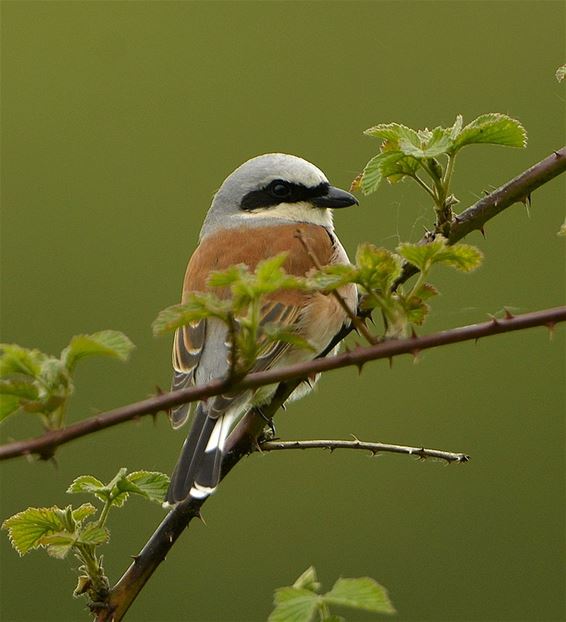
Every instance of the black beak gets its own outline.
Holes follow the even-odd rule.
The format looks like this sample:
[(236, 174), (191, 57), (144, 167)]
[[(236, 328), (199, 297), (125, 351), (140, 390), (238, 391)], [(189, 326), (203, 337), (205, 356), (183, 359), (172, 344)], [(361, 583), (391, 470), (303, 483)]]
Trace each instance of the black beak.
[(324, 208), (342, 208), (359, 204), (357, 199), (350, 193), (335, 187), (329, 186), (326, 193), (323, 195), (311, 198), (311, 202), (315, 207)]

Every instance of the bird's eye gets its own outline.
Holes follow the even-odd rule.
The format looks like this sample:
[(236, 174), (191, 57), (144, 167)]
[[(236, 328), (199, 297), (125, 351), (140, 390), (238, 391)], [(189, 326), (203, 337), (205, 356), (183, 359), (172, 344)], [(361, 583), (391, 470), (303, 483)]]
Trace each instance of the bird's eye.
[(270, 186), (270, 193), (275, 197), (279, 199), (283, 199), (289, 197), (291, 193), (291, 189), (288, 183), (281, 181), (274, 181)]

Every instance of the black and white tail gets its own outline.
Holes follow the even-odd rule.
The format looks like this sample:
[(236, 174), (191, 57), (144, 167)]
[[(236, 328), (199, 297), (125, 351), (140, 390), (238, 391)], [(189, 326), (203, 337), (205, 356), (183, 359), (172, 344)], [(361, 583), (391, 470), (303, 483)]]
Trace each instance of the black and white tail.
[(202, 402), (197, 407), (193, 424), (185, 441), (178, 461), (171, 477), (171, 481), (166, 497), (167, 504), (173, 505), (189, 497), (201, 499), (213, 493), (220, 479), (224, 447), (226, 439), (230, 431), (234, 415), (229, 412), (225, 412), (216, 416), (210, 416)]

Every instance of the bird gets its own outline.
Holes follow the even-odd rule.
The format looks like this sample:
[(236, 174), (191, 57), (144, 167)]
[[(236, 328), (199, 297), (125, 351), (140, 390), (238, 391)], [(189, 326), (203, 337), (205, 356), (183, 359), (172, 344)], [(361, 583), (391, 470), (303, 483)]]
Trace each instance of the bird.
[[(357, 205), (358, 201), (352, 194), (331, 185), (324, 173), (305, 159), (284, 153), (267, 153), (246, 161), (227, 177), (214, 196), (200, 232), (198, 246), (190, 258), (183, 283), (182, 303), (193, 293), (213, 292), (220, 296), (229, 296), (229, 292), (207, 285), (209, 274), (241, 263), (253, 271), (259, 262), (285, 252), (284, 270), (291, 275), (304, 276), (314, 269), (313, 257), (320, 266), (349, 263), (348, 256), (334, 230), (332, 210)], [(190, 428), (171, 478), (164, 507), (172, 507), (188, 498), (204, 499), (214, 492), (219, 482), (226, 438), (247, 412), (268, 403), (277, 389), (277, 384), (265, 388), (215, 396), (197, 403)], [(312, 359), (325, 352), (335, 336), (350, 322), (350, 315), (357, 310), (358, 293), (355, 284), (348, 284), (337, 290), (351, 313), (345, 310), (334, 295), (293, 290), (282, 290), (270, 295), (261, 307), (261, 322), (279, 322), (309, 341), (313, 351), (282, 342), (273, 344), (258, 356), (250, 372), (272, 369)], [(229, 374), (230, 334), (227, 326), (219, 319), (207, 318), (181, 327), (175, 331), (172, 357), (173, 371), (172, 390), (201, 385)], [(169, 412), (173, 429), (180, 428), (190, 417), (192, 404), (182, 404)], [(300, 385), (287, 400), (292, 401), (308, 393), (318, 377)]]

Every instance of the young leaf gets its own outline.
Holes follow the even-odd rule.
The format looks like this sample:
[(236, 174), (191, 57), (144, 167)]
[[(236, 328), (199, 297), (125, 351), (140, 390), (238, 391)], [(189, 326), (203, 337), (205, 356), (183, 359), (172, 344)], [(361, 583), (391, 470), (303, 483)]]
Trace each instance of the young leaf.
[(50, 534), (61, 531), (65, 531), (65, 525), (61, 517), (62, 510), (56, 506), (49, 508), (35, 508), (31, 507), (10, 517), (3, 522), (2, 528), (8, 530), (8, 534), (12, 545), (21, 556), (32, 550), (41, 546), (41, 539)]
[(369, 243), (364, 243), (359, 245), (356, 254), (356, 263), (358, 267), (358, 274), (356, 278), (357, 282), (363, 286), (367, 291), (376, 290), (387, 293), (391, 286), (400, 275), (402, 270), (402, 262), (399, 256), (386, 249), (377, 247)]
[(369, 136), (381, 139), (390, 143), (394, 147), (398, 145), (402, 141), (418, 146), (419, 146), (420, 142), (417, 132), (410, 128), (401, 124), (395, 123), (391, 123), (387, 124), (379, 124), (362, 132)]
[(137, 471), (129, 474), (117, 482), (117, 489), (123, 492), (137, 494), (157, 503), (162, 503), (169, 485), (169, 476), (159, 472)]
[(78, 543), (92, 546), (96, 546), (104, 544), (108, 542), (110, 538), (110, 532), (104, 527), (100, 527), (95, 523), (89, 523), (79, 533), (77, 539)]
[(6, 395), (15, 396), (24, 400), (34, 400), (38, 399), (39, 393), (35, 384), (27, 377), (18, 376), (20, 377), (15, 377), (0, 379), (0, 395)]
[(479, 249), (473, 246), (465, 244), (456, 244), (451, 246), (447, 244), (447, 240), (441, 236), (437, 236), (432, 242), (423, 245), (408, 243), (404, 243), (400, 244), (397, 250), (408, 262), (413, 264), (423, 272), (428, 272), (434, 263), (443, 263), (461, 271), (468, 272), (475, 270), (481, 263), (483, 255)]
[(72, 338), (69, 344), (61, 353), (61, 359), (68, 369), (72, 370), (79, 359), (91, 356), (104, 356), (116, 358), (122, 361), (126, 361), (130, 353), (135, 346), (125, 334), (119, 331), (111, 330), (106, 330), (88, 335), (77, 335)]
[(450, 136), (450, 130), (438, 127), (433, 130), (422, 130), (417, 133), (418, 141), (416, 144), (411, 140), (401, 139), (399, 143), (400, 148), (404, 155), (411, 156), (418, 159), (433, 158), (447, 152), (452, 146), (453, 142)]
[(0, 377), (4, 377), (16, 374), (27, 376), (34, 378), (39, 375), (42, 363), (47, 358), (45, 354), (37, 350), (32, 350), (24, 348), (16, 344), (0, 344)]
[(305, 589), (309, 590), (313, 592), (319, 592), (321, 585), (318, 581), (316, 570), (313, 566), (309, 566), (297, 579), (294, 583), (292, 587), (301, 589)]
[(473, 144), (488, 143), (522, 148), (526, 146), (527, 136), (526, 131), (522, 125), (516, 120), (506, 115), (498, 113), (491, 113), (479, 116), (474, 120), (463, 128), (456, 137), (452, 151), (455, 152), (466, 145)]
[(17, 396), (11, 395), (0, 395), (0, 422), (2, 422), (5, 418), (19, 410), (20, 404), (20, 400)]
[(348, 283), (354, 282), (357, 272), (355, 267), (351, 265), (336, 264), (324, 266), (319, 270), (309, 275), (307, 282), (307, 286), (312, 289), (327, 292), (337, 289)]
[(70, 551), (72, 547), (76, 542), (76, 534), (65, 531), (63, 532), (57, 532), (43, 536), (38, 542), (39, 546), (44, 547), (49, 555), (56, 558), (61, 559), (65, 558)]
[(187, 324), (193, 323), (211, 317), (215, 317), (220, 319), (225, 322), (231, 309), (231, 302), (222, 300), (211, 294), (192, 293), (184, 304), (177, 304), (166, 308), (159, 312), (158, 316), (154, 321), (152, 326), (154, 335), (163, 335)]
[(76, 478), (68, 488), (66, 492), (70, 494), (79, 493), (95, 494), (99, 499), (103, 500), (107, 498), (108, 494), (108, 489), (102, 482), (93, 476), (89, 475), (84, 475)]
[(555, 75), (558, 82), (562, 82), (564, 79), (566, 75), (566, 65), (561, 65), (556, 71)]
[(401, 151), (383, 151), (371, 159), (366, 165), (362, 174), (360, 185), (364, 195), (368, 195), (376, 191), (383, 180), (390, 175), (399, 174), (399, 170), (394, 165), (405, 156)]
[(240, 280), (249, 272), (247, 267), (243, 264), (237, 264), (239, 265), (234, 265), (223, 271), (215, 271), (211, 272), (208, 278), (207, 285), (214, 287), (228, 287)]
[(276, 590), (274, 600), (275, 608), (268, 618), (268, 622), (312, 622), (316, 610), (320, 602), (320, 596), (307, 589), (292, 587), (284, 587)]
[(97, 510), (93, 505), (89, 503), (85, 503), (80, 506), (72, 511), (72, 518), (76, 523), (81, 524), (84, 519), (94, 514)]
[(391, 614), (396, 612), (390, 600), (385, 588), (369, 577), (362, 577), (360, 578), (348, 578), (338, 579), (334, 585), (331, 591), (326, 594), (322, 597), (326, 603), (349, 607), (379, 613), (384, 613)]

